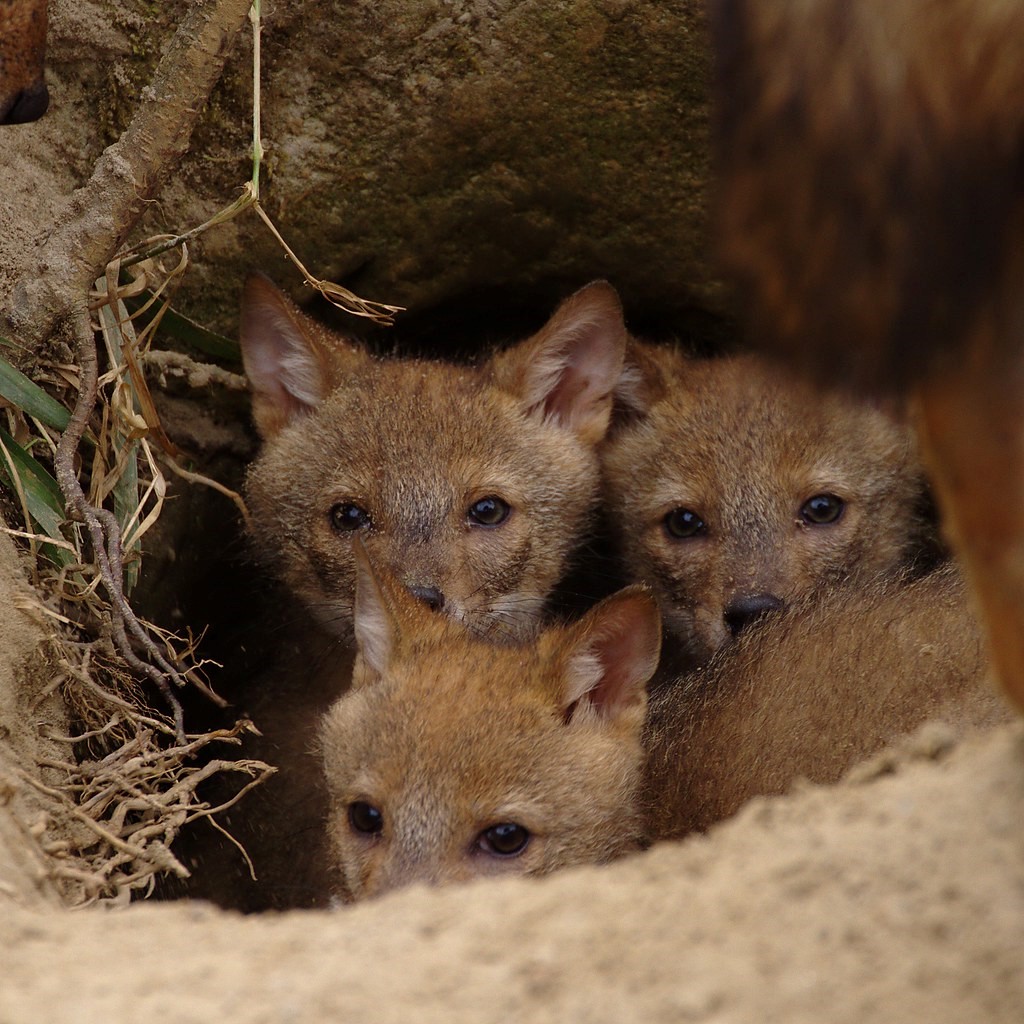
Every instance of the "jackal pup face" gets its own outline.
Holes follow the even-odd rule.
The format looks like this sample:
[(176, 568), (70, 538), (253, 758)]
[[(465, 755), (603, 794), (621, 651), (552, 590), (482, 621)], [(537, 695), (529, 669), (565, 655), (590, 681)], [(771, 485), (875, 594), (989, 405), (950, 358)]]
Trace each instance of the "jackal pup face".
[(352, 690), (336, 702), (323, 720), (321, 744), (329, 797), (329, 835), (342, 897), (357, 900), (414, 882), (442, 884), (508, 873), (538, 875), (572, 864), (606, 861), (639, 845), (637, 807), (643, 760), (641, 734), (646, 704), (645, 684), (658, 663), (660, 624), (655, 603), (645, 589), (632, 587), (608, 598), (577, 623), (544, 631), (531, 647), (492, 646), (474, 637), (457, 621), (434, 614), (386, 576), (376, 577), (367, 567), (360, 570), (355, 612), (358, 653)]
[(600, 490), (596, 446), (606, 431), (626, 341), (618, 296), (608, 283), (595, 282), (565, 301), (539, 333), (477, 367), (459, 367), (420, 360), (378, 359), (308, 319), (267, 281), (257, 276), (246, 282), (240, 342), (253, 393), (253, 414), (265, 445), (247, 477), (254, 547), (265, 562), (330, 630), (342, 636), (350, 633), (355, 575), (352, 541), (359, 536), (376, 562), (430, 606), (467, 623), (480, 632), (505, 636), (523, 634), (533, 624), (586, 530)]
[(750, 355), (699, 361), (667, 349), (631, 342), (620, 398), (631, 415), (615, 430), (602, 451), (606, 500), (628, 574), (653, 586), (668, 631), (681, 643), (691, 664), (700, 664), (751, 621), (827, 583), (851, 578), (895, 575), (905, 568), (928, 534), (922, 514), (925, 485), (910, 430), (878, 409), (819, 391)]

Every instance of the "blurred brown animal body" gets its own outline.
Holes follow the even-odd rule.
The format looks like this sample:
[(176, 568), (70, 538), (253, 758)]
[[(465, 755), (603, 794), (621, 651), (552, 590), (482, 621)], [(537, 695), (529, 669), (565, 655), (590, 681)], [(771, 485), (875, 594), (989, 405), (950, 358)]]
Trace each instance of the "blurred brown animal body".
[(361, 562), (354, 619), (359, 652), (352, 687), (324, 717), (321, 743), (330, 804), (329, 827), (339, 897), (357, 900), (415, 882), (442, 884), (510, 873), (535, 875), (573, 864), (603, 862), (640, 845), (637, 799), (643, 764), (641, 736), (646, 701), (644, 684), (657, 666), (660, 641), (657, 611), (649, 594), (636, 587), (607, 598), (574, 624), (549, 628), (528, 646), (496, 647), (478, 639), (457, 622), (432, 612), (386, 576), (376, 576), (365, 561)]
[(1024, 242), (1024, 10), (1016, 0), (884, 0), (760, 3), (753, 0), (715, 0), (710, 9), (718, 71), (716, 90), (720, 244), (726, 267), (740, 285), (757, 343), (824, 378), (874, 389), (909, 389), (920, 406), (923, 447), (950, 536), (980, 600), (999, 676), (1017, 705), (1024, 709)]
[(798, 777), (822, 784), (836, 782), (849, 768), (931, 719), (940, 719), (958, 731), (992, 726), (1010, 715), (991, 682), (981, 634), (957, 570), (948, 567), (908, 584), (843, 588), (757, 624), (704, 668), (651, 698), (646, 743), (649, 750), (645, 796), (646, 831), (652, 839), (677, 838), (729, 817), (753, 796), (783, 794)]
[(655, 590), (668, 634), (685, 655), (682, 668), (700, 665), (760, 615), (785, 606), (830, 583), (898, 576), (933, 547), (934, 529), (923, 514), (926, 488), (910, 428), (881, 410), (838, 393), (825, 393), (752, 354), (700, 361), (671, 349), (630, 341), (620, 398), (629, 414), (602, 446), (605, 499), (629, 578), (647, 583)]
[(49, 97), (43, 76), (44, 68), (47, 20), (47, 0), (0, 0), (0, 125), (16, 124), (34, 121), (42, 117), (48, 107)]
[(600, 494), (596, 447), (607, 429), (614, 387), (621, 369), (626, 336), (618, 297), (609, 284), (594, 282), (565, 301), (538, 334), (472, 368), (411, 359), (377, 359), (307, 318), (265, 279), (253, 276), (247, 284), (242, 317), (242, 350), (253, 393), (253, 412), (265, 445), (250, 469), (247, 491), (253, 522), (253, 544), (262, 559), (328, 630), (342, 637), (350, 635), (354, 580), (353, 539), (360, 536), (375, 562), (430, 605), (482, 632), (501, 638), (529, 633), (586, 534)]

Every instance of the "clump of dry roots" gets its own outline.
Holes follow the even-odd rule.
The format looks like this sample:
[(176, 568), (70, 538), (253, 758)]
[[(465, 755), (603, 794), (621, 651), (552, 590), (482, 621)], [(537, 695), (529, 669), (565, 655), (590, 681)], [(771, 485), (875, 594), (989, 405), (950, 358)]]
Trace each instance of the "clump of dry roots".
[[(149, 892), (161, 871), (185, 878), (189, 872), (170, 850), (177, 833), (199, 818), (214, 818), (275, 770), (261, 761), (230, 757), (250, 723), (204, 733), (187, 732), (179, 692), (190, 685), (223, 706), (207, 684), (192, 635), (177, 636), (137, 617), (128, 600), (141, 566), (141, 540), (159, 518), (167, 491), (165, 468), (229, 494), (245, 514), (240, 496), (177, 465), (176, 450), (162, 429), (140, 367), (160, 317), (150, 316), (148, 328), (136, 333), (122, 297), (142, 280), (158, 297), (168, 278), (152, 265), (122, 288), (115, 269), (98, 282), (92, 296), (92, 313), (76, 325), (76, 363), (53, 361), (39, 365), (33, 375), (74, 409), (62, 432), (8, 403), (6, 445), (0, 454), (7, 483), (24, 515), (24, 529), (7, 531), (29, 542), (36, 556), (33, 582), (41, 611), (52, 624), (52, 681), (37, 700), (59, 691), (73, 724), (69, 735), (43, 734), (49, 748), (67, 752), (41, 762), (42, 775), (19, 771), (44, 813), (27, 831), (51, 876), (70, 903), (128, 899), (134, 891)], [(233, 796), (214, 807), (198, 791), (204, 781), (223, 772), (240, 777)], [(67, 519), (40, 511), (40, 487), (51, 467), (66, 503)]]
[[(186, 268), (188, 242), (209, 227), (252, 207), (278, 239), (307, 282), (348, 312), (388, 323), (399, 307), (365, 300), (310, 273), (286, 244), (259, 204), (260, 132), (260, 0), (215, 0), (188, 7), (122, 139), (107, 149), (40, 247), (34, 270), (17, 284), (3, 316), (12, 335), (26, 339), (34, 384), (0, 358), (0, 393), (8, 430), (0, 430), (0, 468), (10, 492), (7, 520), (22, 519), (23, 529), (7, 529), (31, 548), (36, 592), (59, 637), (53, 644), (54, 681), (72, 715), (72, 734), (49, 738), (68, 754), (41, 765), (45, 777), (23, 775), (44, 806), (43, 819), (29, 829), (51, 873), (72, 903), (125, 897), (152, 888), (157, 873), (188, 874), (169, 848), (178, 832), (200, 816), (211, 820), (274, 770), (262, 762), (211, 756), (212, 744), (238, 745), (249, 723), (202, 734), (188, 733), (179, 694), (188, 686), (223, 704), (207, 685), (192, 635), (177, 637), (138, 618), (129, 600), (141, 567), (141, 540), (158, 520), (167, 490), (165, 469), (188, 482), (216, 487), (247, 514), (240, 496), (186, 469), (160, 423), (142, 368), (174, 282)], [(122, 245), (190, 142), (193, 126), (223, 68), (229, 47), (247, 19), (253, 28), (253, 175), (239, 197), (212, 219), (182, 234), (152, 238), (128, 249)], [(229, 802), (210, 807), (198, 792), (203, 781), (223, 772), (242, 776)], [(70, 329), (70, 346), (46, 361), (40, 355), (61, 323)], [(143, 301), (146, 327), (136, 332), (125, 300)], [(104, 230), (98, 230), (93, 211), (102, 209)]]
[[(72, 702), (88, 694), (96, 712), (105, 704), (106, 720), (73, 736), (48, 735), (48, 739), (68, 745), (68, 760), (45, 759), (40, 766), (63, 777), (59, 784), (47, 784), (23, 769), (17, 772), (45, 809), (38, 822), (25, 830), (42, 855), (46, 871), (69, 901), (77, 906), (101, 900), (127, 901), (135, 891), (149, 894), (160, 872), (184, 879), (190, 873), (170, 849), (180, 830), (199, 818), (209, 818), (226, 809), (274, 770), (262, 762), (248, 759), (205, 759), (197, 765), (196, 758), (210, 743), (235, 743), (249, 723), (188, 738), (184, 743), (168, 742), (166, 722), (146, 714), (140, 707), (109, 692), (90, 674), (88, 665), (65, 662), (59, 679)], [(244, 779), (232, 799), (211, 807), (196, 792), (202, 781), (223, 772), (237, 773)], [(75, 759), (74, 752), (94, 740), (110, 746), (109, 752)]]

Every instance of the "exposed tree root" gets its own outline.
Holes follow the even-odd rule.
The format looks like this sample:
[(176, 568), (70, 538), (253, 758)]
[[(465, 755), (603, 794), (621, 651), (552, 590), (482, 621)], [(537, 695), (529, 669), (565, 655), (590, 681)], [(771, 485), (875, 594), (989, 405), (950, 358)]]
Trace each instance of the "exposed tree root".
[(126, 238), (188, 148), (194, 128), (219, 77), (235, 39), (245, 23), (252, 0), (194, 0), (158, 65), (152, 84), (144, 90), (138, 110), (121, 138), (102, 154), (88, 183), (70, 197), (62, 216), (56, 217), (56, 227), (39, 249), (37, 262), (14, 287), (12, 307), (8, 314), (10, 326), (24, 341), (37, 343), (49, 337), (58, 323), (71, 318), (86, 305), (88, 290)]

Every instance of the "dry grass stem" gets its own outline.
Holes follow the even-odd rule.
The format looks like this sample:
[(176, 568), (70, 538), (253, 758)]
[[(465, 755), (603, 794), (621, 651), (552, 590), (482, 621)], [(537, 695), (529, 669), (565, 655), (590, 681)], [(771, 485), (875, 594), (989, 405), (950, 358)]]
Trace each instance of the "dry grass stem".
[[(55, 461), (57, 479), (66, 500), (69, 518), (86, 523), (101, 577), (109, 598), (108, 608), (112, 632), (120, 655), (131, 668), (154, 682), (170, 706), (179, 740), (185, 738), (182, 708), (170, 685), (184, 686), (185, 682), (177, 667), (171, 664), (157, 648), (129, 605), (123, 591), (123, 563), (120, 526), (113, 515), (105, 509), (93, 506), (86, 498), (74, 469), (74, 456), (97, 399), (97, 354), (88, 315), (83, 311), (75, 320), (76, 347), (81, 377), (81, 391), (70, 422), (61, 437)], [(128, 637), (129, 633), (151, 660), (144, 661), (137, 655)]]
[(395, 314), (402, 311), (404, 307), (365, 300), (340, 285), (317, 278), (308, 271), (282, 237), (257, 200), (253, 205), (255, 210), (281, 245), (287, 255), (303, 276), (305, 283), (319, 291), (321, 295), (333, 304), (344, 311), (357, 316), (368, 318), (378, 323), (389, 325), (393, 323)]

